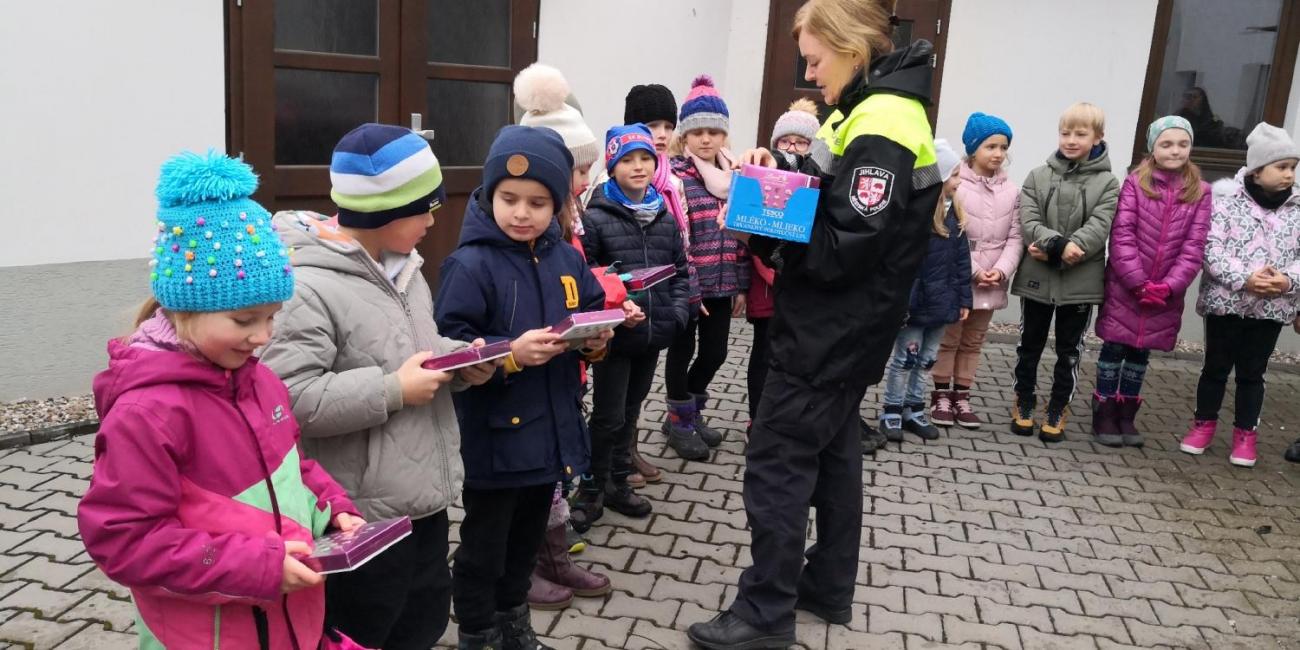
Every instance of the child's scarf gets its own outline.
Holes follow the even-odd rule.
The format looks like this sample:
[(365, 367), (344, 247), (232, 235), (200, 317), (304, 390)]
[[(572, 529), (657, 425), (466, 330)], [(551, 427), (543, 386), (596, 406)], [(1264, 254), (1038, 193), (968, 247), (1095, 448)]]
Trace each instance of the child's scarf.
[(608, 198), (630, 209), (635, 213), (647, 213), (656, 214), (663, 206), (663, 198), (653, 184), (647, 186), (645, 195), (641, 202), (635, 202), (628, 198), (612, 176), (605, 184), (604, 192)]

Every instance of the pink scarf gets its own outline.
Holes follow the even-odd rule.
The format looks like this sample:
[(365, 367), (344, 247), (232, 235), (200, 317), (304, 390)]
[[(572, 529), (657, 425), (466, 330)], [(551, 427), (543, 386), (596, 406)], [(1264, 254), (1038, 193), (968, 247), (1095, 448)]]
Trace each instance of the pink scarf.
[(725, 148), (719, 150), (716, 157), (716, 164), (704, 160), (691, 152), (686, 152), (694, 164), (710, 194), (723, 201), (728, 199), (732, 176), (732, 166), (734, 159), (732, 153)]
[(683, 207), (684, 202), (677, 190), (667, 157), (663, 154), (658, 154), (655, 173), (651, 183), (662, 196), (669, 210), (674, 217), (682, 234), (683, 244), (689, 255), (690, 248), (689, 237), (689, 223)]

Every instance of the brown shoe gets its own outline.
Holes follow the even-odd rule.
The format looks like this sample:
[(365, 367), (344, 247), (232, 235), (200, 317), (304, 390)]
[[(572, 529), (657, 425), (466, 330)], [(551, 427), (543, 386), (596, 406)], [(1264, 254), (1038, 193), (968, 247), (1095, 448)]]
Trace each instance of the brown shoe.
[(981, 421), (971, 405), (969, 391), (953, 391), (952, 396), (956, 422), (958, 426), (968, 429), (974, 430), (979, 429), (981, 425)]
[(638, 472), (633, 472), (627, 476), (627, 481), (628, 485), (637, 489), (645, 487), (646, 481), (643, 475)]
[[(641, 456), (638, 445), (634, 443), (629, 450), (634, 469), (634, 473), (629, 477), (628, 484), (635, 488), (643, 487), (647, 483), (657, 483), (663, 480), (662, 470)], [(633, 478), (639, 475), (642, 483), (638, 486)]]
[(596, 597), (606, 595), (611, 589), (609, 577), (600, 573), (579, 567), (570, 557), (569, 546), (566, 541), (564, 526), (557, 526), (547, 531), (538, 555), (537, 565), (535, 569), (534, 580), (539, 576), (555, 584), (571, 590), (574, 595), (584, 597)]
[(535, 570), (531, 577), (531, 582), (527, 597), (528, 606), (532, 609), (546, 611), (560, 610), (568, 607), (572, 602), (575, 594), (570, 588), (556, 583), (542, 576), (539, 570)]
[(955, 424), (955, 414), (953, 408), (953, 393), (948, 390), (933, 390), (931, 396), (930, 415), (930, 419), (933, 424), (941, 426), (950, 427)]

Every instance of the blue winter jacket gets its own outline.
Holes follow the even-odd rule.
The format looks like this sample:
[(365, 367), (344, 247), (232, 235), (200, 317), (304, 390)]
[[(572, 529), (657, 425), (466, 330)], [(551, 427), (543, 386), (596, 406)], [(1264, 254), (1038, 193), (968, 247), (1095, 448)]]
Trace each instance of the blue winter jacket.
[[(527, 331), (556, 324), (572, 313), (603, 309), (604, 292), (577, 250), (563, 241), (557, 221), (532, 244), (513, 241), (501, 230), (480, 200), (481, 187), (469, 199), (458, 248), (444, 260), (434, 314), (441, 334), (453, 339), (468, 341), (481, 337), (489, 343), (515, 338)], [(502, 368), (490, 382), (456, 394), (454, 399), (460, 427), (461, 453), (465, 466), (466, 488), (495, 489), (546, 484), (583, 473), (589, 466), (590, 446), (586, 425), (580, 411), (579, 352), (565, 352), (545, 364), (507, 375)]]
[(954, 208), (950, 205), (944, 223), (950, 234), (946, 237), (932, 233), (929, 242), (927, 252), (912, 288), (907, 325), (917, 327), (936, 327), (960, 321), (960, 308), (970, 309), (972, 305), (972, 275), (969, 240), (964, 232), (960, 230)]

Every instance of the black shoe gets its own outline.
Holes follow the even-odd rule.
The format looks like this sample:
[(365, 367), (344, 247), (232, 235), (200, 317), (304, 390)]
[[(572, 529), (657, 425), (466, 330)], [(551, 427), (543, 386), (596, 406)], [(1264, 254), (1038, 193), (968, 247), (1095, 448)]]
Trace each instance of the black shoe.
[(1032, 436), (1035, 432), (1034, 414), (1036, 409), (1036, 397), (1031, 393), (1018, 394), (1016, 403), (1012, 411), (1012, 421), (1010, 427), (1011, 433), (1022, 436)]
[(691, 624), (688, 629), (687, 634), (691, 641), (708, 650), (784, 650), (795, 642), (794, 629), (781, 633), (768, 633), (754, 627), (729, 611), (723, 611), (708, 622)]
[(553, 650), (555, 649), (542, 643), (538, 640), (531, 624), (531, 617), (528, 605), (524, 604), (505, 612), (496, 612), (494, 616), (496, 627), (501, 636), (501, 650)]
[(587, 532), (595, 522), (603, 516), (604, 504), (604, 490), (584, 480), (580, 486), (571, 504), (570, 522), (577, 533), (581, 534)]
[(922, 406), (921, 411), (911, 411), (910, 416), (903, 418), (903, 428), (925, 440), (937, 440), (941, 435), (940, 430), (930, 422)]
[(889, 440), (883, 434), (864, 419), (860, 419), (863, 455), (873, 455), (880, 449), (884, 448)]
[(903, 439), (902, 418), (901, 414), (893, 413), (886, 413), (881, 418), (880, 432), (884, 435), (888, 442), (901, 442)]
[(706, 419), (702, 412), (706, 405), (709, 398), (708, 394), (691, 394), (696, 406), (695, 429), (700, 438), (707, 447), (711, 448), (719, 446), (724, 437), (723, 433), (708, 426)]
[(646, 499), (636, 494), (632, 488), (625, 483), (620, 484), (612, 484), (606, 491), (605, 495), (604, 506), (611, 510), (632, 518), (643, 518), (649, 516), (652, 511), (651, 503)]
[(461, 629), (458, 633), (457, 650), (503, 650), (503, 640), (500, 630), (494, 627), (473, 635)]
[(1296, 463), (1300, 463), (1300, 439), (1297, 439), (1288, 447), (1284, 453), (1284, 459), (1290, 462)]
[(843, 625), (847, 625), (852, 619), (852, 607), (835, 608), (805, 596), (800, 595), (794, 607), (797, 610), (802, 610), (810, 613), (829, 623)]

